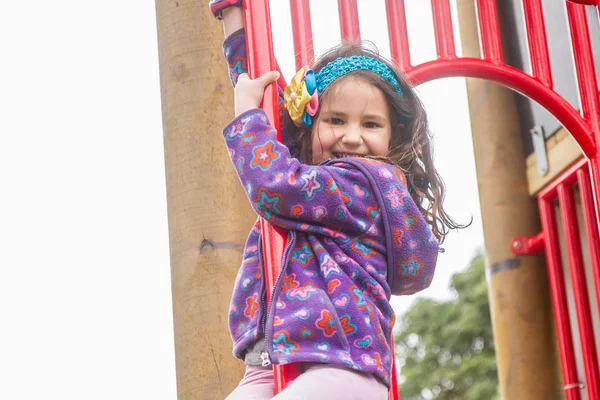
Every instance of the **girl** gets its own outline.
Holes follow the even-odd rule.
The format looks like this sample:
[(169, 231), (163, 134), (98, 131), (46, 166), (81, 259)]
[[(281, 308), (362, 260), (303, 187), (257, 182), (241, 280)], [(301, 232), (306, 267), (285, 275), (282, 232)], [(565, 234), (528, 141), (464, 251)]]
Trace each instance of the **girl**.
[[(310, 70), (306, 67), (298, 72), (280, 97), (283, 138), (287, 145), (276, 142), (276, 132), (259, 106), (266, 86), (276, 82), (279, 73), (272, 72), (253, 80), (248, 77), (242, 13), (239, 0), (212, 0), (209, 5), (216, 17), (223, 20), (225, 36), (224, 49), (235, 90), (235, 118), (223, 131), (233, 165), (253, 207), (259, 216), (288, 231), (287, 243), (270, 304), (266, 303), (260, 229), (257, 222), (250, 232), (234, 289), (229, 315), (229, 326), (234, 344), (233, 355), (245, 360), (247, 367), (245, 377), (227, 399), (385, 399), (389, 388), (392, 363), (391, 339), (395, 316), (389, 301), (391, 295), (409, 295), (430, 286), (440, 244), (449, 229), (460, 227), (445, 213), (442, 204), (444, 188), (432, 162), (431, 142), (423, 107), (410, 86), (393, 65), (374, 52), (357, 45), (343, 45), (324, 55)], [(275, 398), (272, 364), (302, 363), (303, 374)]]

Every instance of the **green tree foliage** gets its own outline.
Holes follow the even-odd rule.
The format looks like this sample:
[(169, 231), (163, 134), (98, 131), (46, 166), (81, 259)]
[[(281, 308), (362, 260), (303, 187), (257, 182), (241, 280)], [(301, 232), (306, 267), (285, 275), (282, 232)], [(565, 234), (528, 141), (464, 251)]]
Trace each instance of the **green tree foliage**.
[(400, 320), (400, 329), (395, 338), (397, 355), (401, 369), (400, 391), (402, 400), (420, 400), (427, 399), (450, 400), (488, 400), (499, 399), (497, 375), (483, 255), (477, 253), (465, 271), (452, 276), (451, 287), (456, 296), (453, 300), (441, 302), (429, 299), (418, 299), (414, 305)]

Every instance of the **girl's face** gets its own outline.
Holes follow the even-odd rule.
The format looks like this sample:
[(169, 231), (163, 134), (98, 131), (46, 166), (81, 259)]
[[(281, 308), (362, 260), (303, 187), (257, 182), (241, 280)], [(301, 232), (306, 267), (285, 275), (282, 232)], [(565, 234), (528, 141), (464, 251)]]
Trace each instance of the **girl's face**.
[(384, 94), (379, 88), (358, 77), (348, 76), (330, 88), (331, 92), (320, 105), (320, 113), (314, 124), (311, 136), (313, 162), (317, 163), (329, 158), (357, 155), (362, 156), (387, 156), (391, 135), (391, 128), (389, 107)]

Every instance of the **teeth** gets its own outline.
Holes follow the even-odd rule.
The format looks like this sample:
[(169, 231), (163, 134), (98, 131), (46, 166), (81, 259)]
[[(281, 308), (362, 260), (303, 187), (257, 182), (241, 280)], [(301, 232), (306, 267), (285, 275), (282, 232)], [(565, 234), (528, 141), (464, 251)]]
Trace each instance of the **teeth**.
[(334, 153), (335, 156), (339, 158), (347, 157), (360, 156), (359, 154), (343, 153)]

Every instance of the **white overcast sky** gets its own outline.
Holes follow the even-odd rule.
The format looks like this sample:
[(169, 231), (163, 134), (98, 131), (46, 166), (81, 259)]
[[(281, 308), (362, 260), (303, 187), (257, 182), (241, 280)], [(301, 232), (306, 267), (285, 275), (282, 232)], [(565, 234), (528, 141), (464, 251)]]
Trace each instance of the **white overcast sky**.
[[(168, 237), (156, 30), (155, 3), (148, 0), (115, 1), (32, 0), (3, 2), (0, 11), (0, 239), (0, 399), (176, 399)], [(461, 222), (474, 218), (474, 226), (449, 238), (432, 285), (422, 296), (449, 298), (447, 287), (450, 274), (463, 269), (482, 240), (481, 226), (464, 80), (449, 79), (420, 86), (419, 91), (427, 109), (435, 137), (436, 163), (448, 186), (447, 209)], [(407, 0), (412, 47), (414, 63), (435, 57), (429, 1)], [(313, 20), (317, 55), (339, 39), (335, 0), (311, 1), (311, 6), (320, 13)], [(359, 0), (363, 38), (373, 40), (384, 54), (389, 54), (382, 0)], [(277, 19), (276, 53), (284, 47), (291, 56), (291, 38), (286, 29), (287, 1), (276, 1), (272, 7)], [(284, 55), (278, 57), (287, 78), (293, 73), (293, 59)], [(393, 303), (400, 313), (410, 305), (411, 298), (397, 298)]]

